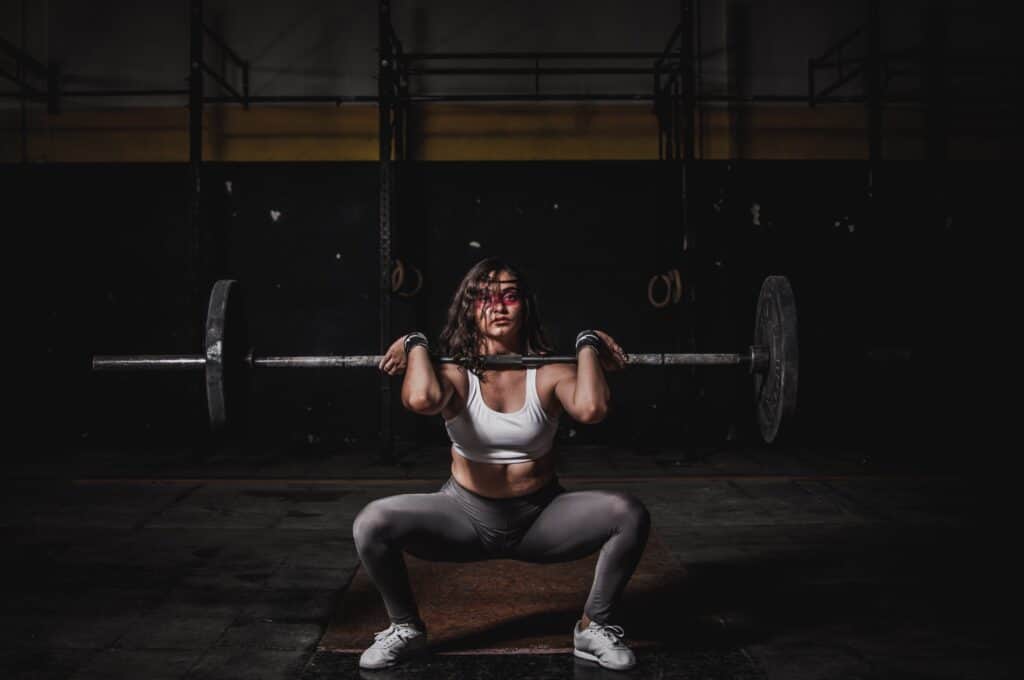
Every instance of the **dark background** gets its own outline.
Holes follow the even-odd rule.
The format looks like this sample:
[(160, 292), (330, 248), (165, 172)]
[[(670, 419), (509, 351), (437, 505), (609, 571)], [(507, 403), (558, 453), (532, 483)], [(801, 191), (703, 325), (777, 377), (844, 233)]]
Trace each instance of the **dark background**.
[[(607, 331), (630, 352), (675, 351), (742, 351), (751, 343), (755, 298), (764, 275), (781, 272), (791, 279), (798, 303), (802, 366), (798, 418), (786, 424), (789, 443), (839, 447), (870, 443), (894, 459), (937, 465), (963, 456), (959, 441), (975, 426), (978, 362), (971, 360), (988, 296), (976, 281), (987, 263), (977, 260), (979, 236), (990, 232), (985, 207), (1007, 177), (998, 163), (880, 163), (869, 187), (867, 162), (706, 161), (693, 164), (691, 206), (698, 241), (682, 262), (693, 280), (693, 319), (678, 304), (655, 310), (646, 301), (648, 277), (679, 264), (667, 254), (679, 252), (678, 165), (654, 162), (554, 162), (412, 163), (402, 167), (399, 182), (402, 197), (393, 255), (422, 269), (426, 284), (418, 297), (392, 299), (394, 335), (418, 328), (437, 338), (451, 294), (468, 267), (487, 255), (502, 255), (523, 266), (538, 293), (544, 325), (559, 349), (568, 351), (578, 329), (591, 325)], [(16, 258), (33, 271), (24, 290), (34, 334), (44, 342), (30, 348), (32, 376), (26, 426), (41, 440), (65, 447), (177, 445), (202, 439), (206, 426), (200, 374), (89, 374), (92, 353), (196, 353), (187, 337), (198, 330), (205, 310), (190, 309), (182, 278), (186, 253), (187, 166), (173, 164), (4, 166), (2, 182), (32, 215)], [(242, 284), (251, 342), (260, 354), (378, 353), (376, 163), (209, 164), (205, 175), (206, 264), (213, 278), (237, 278)], [(661, 370), (637, 367), (611, 376), (613, 412), (602, 424), (581, 427), (565, 416), (559, 437), (562, 442), (681, 447), (755, 441), (748, 376), (729, 368)], [(254, 375), (249, 422), (241, 431), (254, 445), (301, 450), (340, 449), (375, 439), (379, 374), (372, 370), (279, 370)], [(394, 393), (398, 441), (445, 443), (442, 419), (416, 416), (401, 410), (396, 379)], [(875, 348), (910, 348), (910, 362), (867, 361), (864, 353)], [(760, 227), (752, 223), (752, 204), (760, 205)]]
[[(393, 334), (420, 328), (436, 339), (455, 284), (473, 263), (489, 254), (509, 257), (532, 277), (548, 333), (563, 352), (583, 326), (604, 329), (630, 351), (744, 351), (751, 341), (757, 288), (768, 273), (790, 277), (798, 303), (801, 352), (799, 412), (782, 433), (792, 445), (873, 450), (886, 459), (932, 468), (978, 455), (975, 437), (1008, 431), (1013, 420), (984, 406), (1016, 387), (1006, 366), (1015, 364), (1014, 335), (992, 332), (1015, 319), (1013, 231), (1017, 228), (1019, 58), (1011, 3), (924, 0), (879, 4), (880, 46), (886, 53), (910, 49), (917, 60), (885, 83), (882, 159), (868, 159), (865, 104), (806, 106), (808, 59), (824, 54), (867, 20), (869, 1), (696, 2), (697, 89), (703, 97), (697, 159), (689, 165), (691, 249), (682, 252), (681, 167), (674, 162), (603, 160), (602, 142), (626, 157), (654, 158), (654, 119), (640, 102), (650, 134), (631, 149), (617, 135), (639, 135), (626, 108), (589, 128), (592, 110), (578, 109), (576, 126), (527, 106), (481, 109), (474, 128), (446, 109), (414, 111), (411, 161), (399, 164), (394, 256), (421, 269), (426, 280), (420, 296), (392, 298)], [(61, 114), (47, 115), (45, 102), (20, 99), (6, 80), (0, 104), (0, 149), (8, 273), (12, 428), (42, 448), (178, 447), (205, 441), (206, 418), (200, 374), (90, 374), (92, 354), (198, 353), (204, 310), (189, 292), (187, 97), (61, 98)], [(341, 107), (330, 124), (300, 109), (250, 119), (209, 106), (203, 176), (203, 290), (224, 276), (241, 280), (252, 345), (262, 354), (378, 353), (378, 163), (375, 132), (355, 123), (375, 120), (376, 111)], [(189, 3), (25, 1), (0, 7), (0, 37), (45, 64), (59, 65), (65, 90), (183, 88), (189, 81)], [(673, 1), (576, 3), (422, 2), (393, 2), (393, 24), (407, 51), (646, 51), (663, 49), (683, 4)], [(205, 21), (252, 64), (252, 95), (376, 94), (378, 54), (375, 2), (256, 3), (208, 0)], [(749, 377), (738, 370), (634, 369), (612, 376), (613, 410), (604, 422), (588, 427), (563, 419), (559, 441), (673, 449), (756, 443)], [(379, 423), (376, 371), (268, 371), (253, 376), (250, 418), (238, 434), (245, 445), (287, 451), (337, 451), (375, 441)], [(616, 76), (415, 78), (412, 93), (638, 92), (651, 90), (649, 75)], [(396, 437), (404, 443), (444, 444), (442, 420), (403, 412), (395, 380)], [(689, 303), (655, 310), (647, 302), (647, 280), (673, 267), (683, 269)], [(236, 85), (240, 73), (210, 40), (205, 57)], [(555, 158), (585, 150), (588, 160), (528, 160), (546, 134)], [(910, 351), (911, 362), (867, 361), (868, 352), (894, 348)], [(722, 97), (789, 97), (789, 109), (767, 102), (724, 105)], [(857, 76), (834, 92), (838, 97), (864, 96), (865, 79)], [(487, 157), (491, 144), (522, 155), (499, 161), (447, 160)], [(310, 144), (338, 161), (309, 161)], [(866, 52), (863, 37), (846, 51), (854, 61)], [(207, 77), (208, 96), (226, 92)], [(822, 72), (818, 89), (838, 78)]]

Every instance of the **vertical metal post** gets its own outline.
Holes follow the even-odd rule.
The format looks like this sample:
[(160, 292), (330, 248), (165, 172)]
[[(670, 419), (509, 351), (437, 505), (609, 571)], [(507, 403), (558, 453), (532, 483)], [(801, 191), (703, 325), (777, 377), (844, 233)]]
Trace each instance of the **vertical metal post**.
[[(188, 261), (185, 267), (191, 302), (190, 308), (201, 314), (205, 311), (201, 290), (203, 282), (201, 192), (202, 170), (204, 81), (203, 76), (203, 0), (190, 0), (190, 55), (189, 88), (189, 139), (190, 199), (188, 217)], [(201, 317), (190, 326), (189, 342), (194, 346), (201, 345), (203, 321)]]
[[(393, 84), (397, 98), (394, 102), (393, 117), (394, 161), (401, 161), (406, 159), (406, 112), (407, 102), (402, 99), (407, 94), (403, 87), (403, 75), (401, 71), (401, 51), (392, 54), (395, 78)], [(393, 192), (397, 189), (397, 185), (392, 185)]]
[(882, 126), (883, 122), (881, 68), (881, 18), (880, 14), (881, 0), (867, 0), (867, 10), (866, 33), (867, 51), (865, 65), (866, 109), (869, 161), (874, 162), (882, 160)]
[[(378, 0), (379, 17), (378, 32), (379, 59), (378, 68), (379, 124), (379, 338), (379, 349), (383, 355), (391, 341), (391, 330), (390, 315), (392, 258), (391, 254), (393, 169), (392, 160), (393, 59), (391, 40), (391, 25), (390, 0)], [(380, 434), (381, 456), (384, 461), (393, 460), (393, 442), (390, 379), (382, 375), (380, 385)]]

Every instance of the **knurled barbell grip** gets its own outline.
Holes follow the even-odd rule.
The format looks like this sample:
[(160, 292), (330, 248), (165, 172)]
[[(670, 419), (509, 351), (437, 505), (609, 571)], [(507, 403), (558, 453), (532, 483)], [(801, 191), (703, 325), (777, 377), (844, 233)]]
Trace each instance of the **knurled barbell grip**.
[[(749, 354), (709, 353), (651, 353), (627, 354), (628, 365), (660, 366), (679, 365), (707, 366), (720, 365), (748, 365), (753, 361), (754, 353)], [(499, 355), (495, 357), (489, 357), (487, 361), (496, 360), (498, 364), (505, 364), (510, 366), (533, 367), (547, 364), (560, 363), (577, 363), (577, 357), (569, 355), (536, 356), (520, 357), (515, 355)]]
[(383, 359), (383, 355), (329, 355), (325, 356), (255, 356), (250, 360), (252, 365), (257, 368), (376, 368)]

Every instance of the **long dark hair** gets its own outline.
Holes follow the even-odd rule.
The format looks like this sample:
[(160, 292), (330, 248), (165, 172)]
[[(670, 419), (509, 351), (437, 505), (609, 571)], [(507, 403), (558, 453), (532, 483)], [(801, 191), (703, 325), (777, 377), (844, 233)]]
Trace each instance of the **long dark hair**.
[(446, 323), (440, 337), (441, 354), (453, 357), (478, 376), (483, 377), (483, 357), (479, 354), (480, 334), (476, 321), (474, 304), (478, 293), (488, 290), (488, 280), (491, 276), (504, 270), (510, 272), (517, 280), (517, 286), (524, 304), (524, 315), (522, 328), (525, 345), (524, 355), (548, 354), (554, 350), (541, 325), (537, 301), (521, 270), (504, 259), (497, 257), (488, 257), (478, 262), (466, 273), (455, 292), (449, 306)]

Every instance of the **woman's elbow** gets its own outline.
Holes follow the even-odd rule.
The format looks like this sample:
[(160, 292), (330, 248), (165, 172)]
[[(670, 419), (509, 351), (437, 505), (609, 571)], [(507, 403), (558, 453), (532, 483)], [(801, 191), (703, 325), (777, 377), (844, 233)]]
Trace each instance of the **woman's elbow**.
[(579, 410), (577, 416), (578, 421), (584, 424), (595, 424), (604, 420), (607, 415), (608, 409), (606, 405), (594, 405), (585, 407)]
[(429, 415), (436, 409), (436, 404), (426, 395), (411, 395), (403, 400), (403, 405), (409, 410), (415, 413)]

